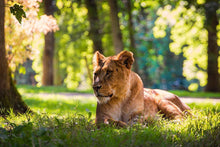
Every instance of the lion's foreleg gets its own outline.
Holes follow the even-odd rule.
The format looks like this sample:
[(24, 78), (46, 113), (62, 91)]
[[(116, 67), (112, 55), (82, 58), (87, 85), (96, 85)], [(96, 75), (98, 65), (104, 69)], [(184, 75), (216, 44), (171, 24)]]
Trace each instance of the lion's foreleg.
[(109, 124), (113, 126), (120, 127), (127, 127), (127, 124), (126, 123), (121, 121), (117, 121), (111, 118), (107, 118), (109, 119), (104, 119), (104, 124)]

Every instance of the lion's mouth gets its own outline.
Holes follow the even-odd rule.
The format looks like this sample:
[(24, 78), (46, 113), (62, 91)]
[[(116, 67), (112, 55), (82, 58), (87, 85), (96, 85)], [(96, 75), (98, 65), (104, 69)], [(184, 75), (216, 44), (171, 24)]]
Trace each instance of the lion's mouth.
[(112, 94), (108, 95), (104, 96), (104, 95), (97, 94), (97, 97), (102, 98), (110, 98), (114, 95)]
[(113, 94), (107, 95), (102, 95), (98, 94), (96, 95), (98, 102), (98, 103), (103, 104), (105, 104), (109, 102), (111, 98), (112, 96), (113, 98)]

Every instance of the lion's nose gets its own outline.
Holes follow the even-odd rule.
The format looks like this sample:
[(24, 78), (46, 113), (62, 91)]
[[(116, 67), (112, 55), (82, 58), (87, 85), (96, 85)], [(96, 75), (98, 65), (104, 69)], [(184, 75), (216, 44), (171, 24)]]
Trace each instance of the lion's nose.
[(98, 90), (103, 86), (99, 85), (93, 85), (93, 89), (98, 92)]

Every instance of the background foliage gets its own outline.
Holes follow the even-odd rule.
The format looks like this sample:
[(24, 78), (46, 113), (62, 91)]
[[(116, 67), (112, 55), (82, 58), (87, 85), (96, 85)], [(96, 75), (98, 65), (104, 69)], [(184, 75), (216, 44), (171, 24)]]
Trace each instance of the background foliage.
[[(199, 0), (192, 4), (186, 0), (182, 0), (174, 2), (166, 1), (132, 0), (133, 9), (132, 10), (132, 17), (134, 25), (134, 33), (137, 55), (137, 60), (141, 76), (146, 87), (168, 89), (201, 90), (206, 86), (207, 82), (207, 32), (205, 26), (205, 16), (204, 11), (200, 6), (205, 2)], [(88, 12), (83, 0), (56, 0), (56, 9), (55, 16), (59, 29), (55, 34), (56, 43), (55, 44), (55, 49), (54, 64), (55, 62), (54, 77), (55, 85), (63, 85), (69, 88), (74, 89), (78, 88), (89, 89), (91, 84), (91, 79), (88, 73), (92, 74), (92, 55), (93, 57), (92, 41), (89, 37), (89, 24), (87, 16)], [(109, 14), (109, 6), (106, 0), (97, 1), (98, 13), (100, 20), (102, 39), (104, 54), (107, 56), (112, 55), (116, 52), (113, 47)], [(30, 47), (32, 52), (28, 54), (33, 61), (33, 68), (36, 74), (35, 79), (39, 85), (41, 85), (42, 63), (41, 58), (43, 45), (42, 40), (42, 36), (38, 36), (32, 43), (26, 40), (17, 52), (21, 51), (25, 59), (24, 51), (28, 52)], [(128, 15), (125, 4), (126, 1), (118, 1), (119, 12), (118, 14), (120, 21), (120, 27), (123, 37), (124, 49), (129, 50), (130, 43), (129, 40)], [(16, 67), (18, 72), (24, 74), (25, 72), (23, 65), (22, 67), (23, 62), (18, 60), (21, 58), (14, 58), (13, 62), (21, 65)], [(220, 44), (220, 24), (217, 28), (218, 38), (218, 47)], [(12, 26), (8, 24), (8, 26), (14, 34), (16, 32)], [(11, 16), (7, 16), (7, 21), (11, 20)], [(220, 16), (220, 10), (218, 10), (216, 15)], [(16, 82), (21, 83), (18, 77)], [(42, 8), (39, 6), (40, 14)], [(9, 48), (11, 43), (8, 40)], [(13, 42), (19, 42), (14, 39)], [(220, 66), (220, 57), (218, 60)], [(20, 39), (23, 35), (19, 35)], [(20, 46), (14, 45), (18, 48)]]

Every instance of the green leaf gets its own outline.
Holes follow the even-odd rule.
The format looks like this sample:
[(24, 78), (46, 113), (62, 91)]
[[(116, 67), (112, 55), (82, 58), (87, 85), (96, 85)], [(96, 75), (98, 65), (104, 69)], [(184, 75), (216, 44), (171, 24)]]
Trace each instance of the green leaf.
[(88, 118), (90, 119), (92, 115), (92, 112), (88, 109), (86, 107), (86, 110), (88, 114)]
[(24, 66), (20, 66), (19, 71), (20, 74), (26, 74), (26, 70)]
[(23, 6), (22, 5), (14, 4), (14, 6), (10, 7), (10, 12), (14, 15), (15, 15), (16, 18), (19, 22), (20, 24), (22, 20), (22, 17), (26, 18), (26, 14), (23, 9)]

